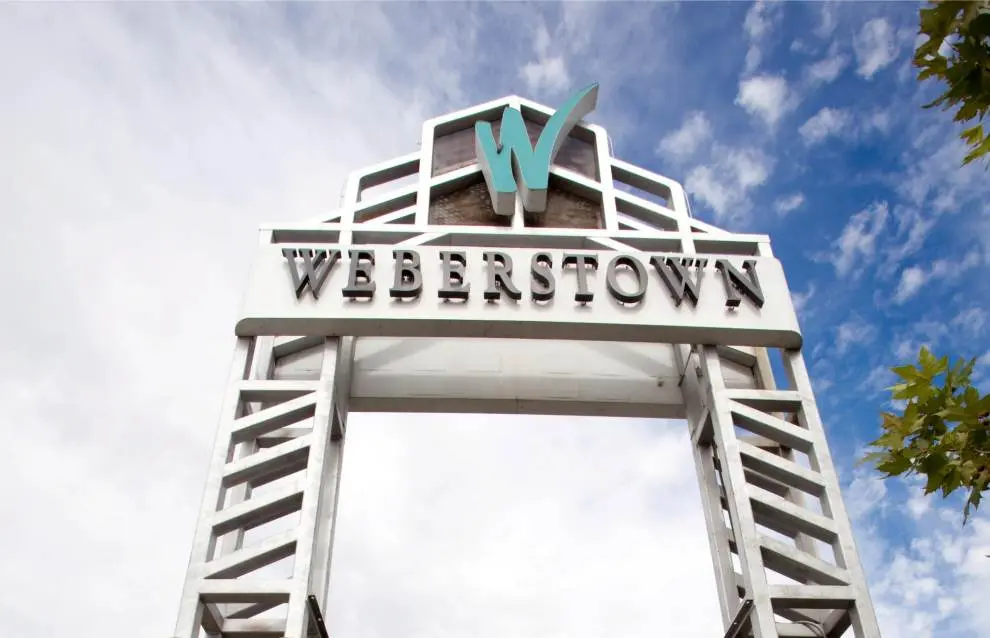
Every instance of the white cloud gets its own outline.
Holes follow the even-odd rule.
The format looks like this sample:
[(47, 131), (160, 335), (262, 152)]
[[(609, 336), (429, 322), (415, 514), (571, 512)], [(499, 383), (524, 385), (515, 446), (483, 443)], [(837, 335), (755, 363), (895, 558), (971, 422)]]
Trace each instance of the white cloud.
[(805, 197), (803, 193), (797, 192), (778, 198), (773, 205), (775, 211), (781, 215), (785, 215), (795, 210), (804, 204), (805, 200)]
[(702, 112), (695, 111), (688, 114), (685, 118), (680, 128), (663, 137), (657, 146), (657, 152), (670, 156), (674, 159), (681, 161), (688, 158), (698, 151), (701, 145), (710, 140), (712, 135), (712, 127), (706, 115)]
[(740, 106), (749, 114), (760, 119), (770, 128), (775, 127), (782, 118), (796, 107), (797, 101), (796, 97), (790, 90), (786, 81), (783, 76), (763, 74), (741, 80), (735, 103)]
[(520, 70), (520, 76), (525, 82), (530, 92), (535, 93), (546, 91), (558, 91), (567, 88), (570, 83), (566, 62), (562, 56), (555, 56), (528, 63)]
[(918, 521), (925, 513), (927, 513), (930, 507), (930, 499), (926, 496), (922, 490), (916, 490), (909, 499), (907, 504), (911, 517)]
[(883, 18), (875, 18), (866, 22), (855, 36), (853, 40), (853, 46), (858, 64), (857, 73), (867, 79), (872, 78), (876, 73), (890, 65), (896, 59), (898, 52), (897, 34), (891, 25)]
[(750, 39), (759, 40), (770, 32), (774, 25), (776, 16), (775, 10), (777, 7), (773, 4), (758, 0), (751, 5), (744, 19), (744, 31)]
[(894, 296), (894, 303), (901, 304), (912, 297), (919, 291), (926, 281), (928, 277), (924, 270), (916, 265), (905, 269), (901, 274), (901, 278)]
[(873, 111), (869, 114), (861, 118), (861, 126), (864, 133), (875, 131), (886, 134), (890, 131), (891, 124), (891, 115), (889, 110), (878, 109)]
[(802, 315), (808, 303), (815, 296), (816, 288), (814, 282), (812, 282), (804, 293), (791, 293), (792, 302), (796, 312), (799, 316)]
[(850, 217), (840, 236), (833, 244), (833, 253), (828, 256), (839, 276), (845, 276), (851, 273), (858, 276), (859, 270), (854, 270), (859, 264), (871, 262), (875, 256), (877, 240), (884, 228), (888, 215), (888, 204), (882, 201), (874, 203)]
[(972, 375), (972, 384), (984, 394), (990, 392), (990, 350), (975, 358), (976, 359), (974, 369)]
[(551, 53), (552, 39), (544, 23), (540, 22), (536, 29), (533, 46), (537, 59), (527, 63), (519, 70), (519, 76), (525, 83), (531, 94), (562, 91), (570, 86), (571, 80), (566, 61), (563, 55)]
[[(916, 113), (914, 119), (908, 122), (911, 148), (905, 155), (909, 166), (899, 178), (898, 191), (905, 200), (914, 207), (925, 210), (928, 216), (933, 218), (962, 211), (968, 208), (974, 211), (974, 220), (981, 221), (986, 218), (980, 214), (987, 208), (985, 202), (990, 201), (990, 180), (986, 179), (987, 171), (977, 162), (961, 167), (961, 162), (966, 152), (966, 145), (958, 136), (958, 129), (950, 118), (933, 122)], [(975, 235), (981, 238), (986, 234), (976, 231)]]
[(873, 392), (878, 392), (891, 386), (894, 382), (894, 376), (887, 365), (873, 367), (862, 384)]
[(805, 74), (809, 83), (813, 86), (817, 86), (830, 83), (836, 80), (849, 63), (849, 57), (840, 53), (837, 43), (833, 43), (829, 48), (827, 56), (809, 65), (805, 70)]
[[(922, 480), (915, 478), (907, 480), (883, 479), (860, 470), (845, 491), (858, 542), (871, 583), (871, 595), (884, 636), (892, 638), (933, 638), (937, 636), (964, 638), (980, 635), (990, 619), (986, 606), (977, 602), (990, 585), (990, 519), (981, 513), (964, 528), (960, 526), (960, 508), (957, 502), (924, 497)], [(899, 527), (909, 541), (888, 545), (877, 542), (880, 525)], [(908, 490), (907, 497), (892, 494), (889, 485), (898, 492)], [(894, 507), (887, 506), (894, 499), (899, 503)]]
[[(699, 636), (721, 632), (716, 596), (684, 598), (678, 591), (715, 591), (691, 456), (681, 453), (688, 444), (685, 425), (623, 420), (603, 429), (601, 421), (558, 418), (537, 418), (434, 416), (413, 418), (397, 415), (364, 420), (348, 429), (348, 465), (342, 484), (333, 587), (341, 593), (329, 610), (334, 635), (367, 635), (369, 621), (382, 629), (402, 627), (405, 635), (423, 638), (437, 635), (436, 615), (447, 600), (458, 599), (457, 612), (447, 617), (441, 635), (468, 635), (495, 638), (509, 634), (591, 636), (617, 629), (634, 636), (649, 636), (669, 616), (679, 634)], [(671, 612), (685, 605), (711, 615), (702, 627), (686, 614)], [(662, 494), (694, 494), (669, 508), (656, 507)], [(631, 590), (604, 585), (616, 582), (629, 583)], [(424, 603), (435, 613), (422, 613)], [(672, 577), (654, 577), (661, 570)]]
[(823, 142), (827, 137), (839, 135), (850, 125), (851, 119), (848, 113), (844, 110), (825, 107), (806, 121), (799, 129), (799, 133), (806, 144), (810, 146)]
[(536, 26), (533, 45), (534, 51), (540, 58), (545, 57), (549, 54), (552, 43), (552, 39), (545, 23), (541, 21)]
[(918, 344), (910, 339), (903, 339), (895, 343), (894, 353), (898, 360), (902, 361), (913, 360), (919, 351), (922, 344)]
[(897, 304), (902, 304), (913, 297), (929, 282), (942, 281), (955, 282), (964, 274), (982, 263), (982, 258), (976, 251), (972, 251), (959, 260), (941, 259), (933, 261), (929, 269), (918, 266), (911, 266), (903, 270), (893, 300)]
[(938, 347), (942, 339), (949, 334), (949, 324), (943, 321), (926, 318), (915, 322), (899, 335), (895, 341), (894, 350), (896, 356), (900, 359), (907, 359), (916, 360), (918, 352), (923, 345), (931, 349)]
[(820, 4), (820, 20), (814, 31), (815, 35), (821, 38), (828, 38), (833, 32), (837, 24), (837, 20), (835, 2), (827, 1)]
[(762, 61), (761, 44), (779, 21), (781, 14), (779, 3), (770, 3), (757, 0), (750, 7), (744, 19), (743, 27), (750, 44), (746, 55), (744, 73), (749, 74), (756, 70)]
[(836, 330), (836, 350), (837, 354), (841, 355), (847, 352), (852, 346), (869, 344), (876, 338), (877, 332), (876, 327), (867, 322), (860, 316), (855, 315), (838, 326)]
[(983, 333), (983, 329), (988, 325), (988, 315), (987, 311), (979, 307), (971, 307), (962, 311), (952, 319), (952, 325), (960, 329), (964, 335), (971, 337), (979, 336)]
[(717, 221), (735, 222), (739, 223), (745, 221), (752, 207), (749, 193), (766, 182), (773, 168), (773, 160), (756, 148), (730, 148), (717, 146), (713, 151), (715, 159), (714, 164), (697, 166), (689, 172), (685, 184), (686, 190), (710, 207), (715, 213)]
[(881, 269), (884, 274), (892, 274), (898, 265), (921, 248), (937, 220), (935, 216), (925, 216), (920, 209), (909, 206), (899, 205), (894, 209), (892, 217), (895, 229), (884, 251), (884, 261)]

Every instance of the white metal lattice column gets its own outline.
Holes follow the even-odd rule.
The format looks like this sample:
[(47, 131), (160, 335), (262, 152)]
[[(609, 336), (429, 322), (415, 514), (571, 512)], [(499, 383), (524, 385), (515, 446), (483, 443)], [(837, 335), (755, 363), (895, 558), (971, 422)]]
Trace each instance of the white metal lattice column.
[[(204, 631), (211, 636), (236, 636), (302, 638), (312, 632), (307, 597), (313, 594), (325, 609), (342, 456), (351, 354), (350, 339), (326, 339), (319, 343), (323, 360), (317, 378), (306, 380), (275, 380), (270, 375), (279, 351), (271, 338), (242, 338), (238, 340), (184, 586), (175, 633), (176, 638), (196, 638)], [(284, 578), (259, 576), (256, 572), (292, 557), (292, 574)], [(245, 533), (269, 524), (277, 528), (284, 525), (249, 544), (244, 543)], [(271, 616), (265, 613), (284, 605)]]
[[(681, 356), (686, 362), (683, 385), (723, 619), (729, 635), (751, 635), (756, 638), (841, 636), (851, 627), (856, 638), (880, 638), (879, 630), (845, 509), (801, 353), (797, 350), (783, 353), (791, 390), (776, 390), (766, 351), (758, 348), (753, 355), (730, 348), (699, 346)], [(753, 380), (745, 387), (727, 387), (723, 366), (748, 358)], [(739, 623), (741, 611), (746, 612), (745, 623)]]

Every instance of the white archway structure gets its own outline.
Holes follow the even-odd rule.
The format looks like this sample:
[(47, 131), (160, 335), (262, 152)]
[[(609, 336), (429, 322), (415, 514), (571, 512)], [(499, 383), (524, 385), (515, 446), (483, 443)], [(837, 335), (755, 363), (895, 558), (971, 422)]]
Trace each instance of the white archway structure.
[[(419, 152), (357, 172), (349, 179), (340, 209), (312, 222), (264, 227), (240, 322), (233, 361), (174, 637), (301, 638), (326, 631), (317, 609), (325, 608), (347, 414), (352, 411), (482, 412), (687, 418), (691, 437), (726, 636), (879, 638), (879, 631), (805, 364), (797, 322), (782, 271), (766, 236), (726, 232), (693, 218), (683, 189), (677, 182), (613, 158), (603, 128), (580, 121), (553, 163), (546, 212), (533, 216), (518, 201), (513, 215), (492, 216), (473, 142), (473, 122), (497, 120), (506, 105), (519, 109), (536, 134), (554, 111), (514, 96), (425, 122)], [(291, 556), (291, 578), (267, 579), (257, 571)], [(250, 543), (246, 536), (282, 518), (289, 524)], [(774, 379), (770, 350), (778, 348), (787, 379)], [(541, 265), (551, 272), (552, 286), (536, 272)]]

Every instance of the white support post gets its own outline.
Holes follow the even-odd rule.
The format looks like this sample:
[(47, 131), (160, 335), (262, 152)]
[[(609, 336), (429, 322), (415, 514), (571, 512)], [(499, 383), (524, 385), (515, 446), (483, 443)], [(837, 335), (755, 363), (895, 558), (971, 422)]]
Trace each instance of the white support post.
[[(184, 587), (175, 632), (176, 638), (198, 638), (202, 629), (212, 636), (249, 635), (258, 638), (304, 638), (311, 633), (308, 595), (314, 595), (325, 610), (344, 438), (352, 349), (349, 339), (327, 338), (321, 344), (323, 360), (318, 380), (289, 382), (270, 379), (275, 342), (272, 338), (248, 339), (239, 338)], [(298, 522), (245, 547), (244, 532), (291, 516), (298, 516)], [(242, 577), (291, 556), (294, 568), (289, 578), (265, 580)], [(297, 430), (297, 436), (268, 445), (260, 443), (265, 436), (290, 429)], [(283, 604), (286, 610), (272, 617), (259, 615)], [(255, 494), (252, 485), (265, 483), (270, 489)]]
[(327, 522), (321, 519), (320, 511), (325, 491), (332, 490), (336, 498), (336, 487), (326, 485), (327, 474), (335, 473), (341, 459), (340, 445), (333, 444), (331, 435), (337, 412), (334, 398), (337, 391), (336, 374), (339, 361), (339, 339), (329, 338), (325, 340), (323, 360), (317, 392), (315, 416), (313, 420), (310, 449), (305, 480), (305, 489), (300, 508), (301, 512), (297, 532), (297, 543), (292, 580), (292, 593), (288, 607), (284, 638), (305, 638), (309, 627), (309, 615), (307, 597), (311, 592), (313, 571), (323, 571), (317, 560), (322, 556), (329, 559), (329, 554), (316, 546), (318, 540), (328, 540), (330, 536), (319, 528), (327, 526)]
[(433, 177), (434, 138), (436, 125), (434, 121), (426, 121), (422, 127), (419, 169), (418, 174), (415, 222), (416, 227), (425, 228), (429, 223), (429, 215)]
[(880, 638), (880, 633), (864, 570), (857, 550), (851, 523), (841, 495), (841, 487), (834, 467), (815, 399), (810, 377), (807, 371), (802, 353), (798, 350), (784, 351), (784, 366), (790, 382), (801, 399), (801, 408), (797, 416), (798, 423), (809, 432), (814, 442), (815, 454), (810, 458), (812, 469), (821, 476), (824, 487), (822, 498), (823, 513), (834, 521), (838, 537), (832, 546), (838, 566), (848, 571), (850, 587), (855, 598), (847, 619), (842, 614), (834, 612), (827, 619), (828, 628), (836, 635), (841, 634), (841, 628), (847, 623), (852, 625), (856, 638)]
[(770, 591), (763, 564), (753, 509), (747, 495), (745, 473), (740, 459), (739, 444), (726, 397), (726, 389), (717, 348), (713, 346), (699, 346), (697, 350), (701, 374), (702, 397), (707, 409), (712, 428), (712, 442), (715, 456), (720, 466), (722, 481), (721, 490), (724, 494), (731, 523), (734, 543), (742, 572), (742, 584), (746, 598), (753, 601), (753, 610), (751, 616), (753, 638), (777, 638), (778, 634), (770, 597)]
[(597, 178), (601, 194), (602, 210), (602, 225), (604, 229), (611, 231), (619, 231), (619, 226), (615, 195), (614, 181), (612, 175), (612, 158), (608, 135), (604, 128), (593, 125), (588, 128), (593, 132), (595, 140), (595, 154), (598, 172)]
[[(684, 394), (693, 453), (704, 515), (708, 532), (709, 543), (715, 575), (717, 593), (724, 626), (728, 627), (740, 603), (739, 581), (732, 563), (732, 529), (724, 523), (721, 490), (717, 477), (714, 450), (710, 441), (694, 444), (694, 433), (703, 431), (709, 426), (706, 422), (710, 417), (704, 400), (699, 394), (701, 387), (697, 376), (691, 381), (682, 380), (681, 386)], [(686, 346), (675, 346), (679, 369), (693, 375), (697, 375), (697, 368), (689, 365), (696, 355)]]
[[(727, 629), (744, 599), (753, 601), (747, 633), (755, 638), (818, 636), (840, 637), (851, 626), (855, 638), (880, 638), (879, 630), (847, 516), (801, 353), (795, 350), (784, 354), (790, 389), (776, 390), (767, 350), (759, 348), (752, 353), (700, 345), (689, 355), (684, 347), (678, 351), (687, 363), (682, 382), (709, 536), (722, 615)], [(745, 361), (752, 371), (752, 388), (726, 387), (722, 366), (728, 361)], [(816, 540), (831, 546), (835, 559), (818, 556)], [(737, 554), (742, 574), (733, 572), (730, 551)], [(807, 498), (820, 500), (820, 512), (807, 507)], [(722, 508), (730, 513), (731, 529), (724, 527)], [(808, 464), (798, 463), (797, 454), (807, 454)]]
[(214, 449), (208, 474), (180, 603), (175, 633), (176, 638), (198, 638), (200, 629), (204, 624), (204, 614), (208, 625), (207, 634), (219, 635), (221, 619), (215, 617), (216, 610), (205, 610), (198, 587), (204, 574), (206, 562), (210, 560), (217, 544), (212, 525), (216, 512), (222, 507), (223, 491), (222, 483), (223, 469), (229, 459), (231, 445), (229, 425), (237, 418), (240, 407), (240, 382), (248, 377), (254, 343), (252, 338), (237, 338), (227, 390), (221, 412), (221, 423), (215, 439)]

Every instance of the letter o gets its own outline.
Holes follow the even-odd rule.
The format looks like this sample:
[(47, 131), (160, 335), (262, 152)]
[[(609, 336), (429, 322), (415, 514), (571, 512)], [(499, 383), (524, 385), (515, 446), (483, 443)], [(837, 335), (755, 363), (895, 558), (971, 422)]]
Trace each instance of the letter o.
[[(606, 280), (607, 290), (615, 300), (627, 304), (638, 304), (645, 298), (647, 283), (647, 272), (642, 263), (634, 257), (627, 255), (620, 255), (613, 258), (607, 266)], [(633, 273), (636, 280), (636, 290), (630, 293), (622, 290), (618, 282), (618, 272), (621, 267), (628, 267)]]

